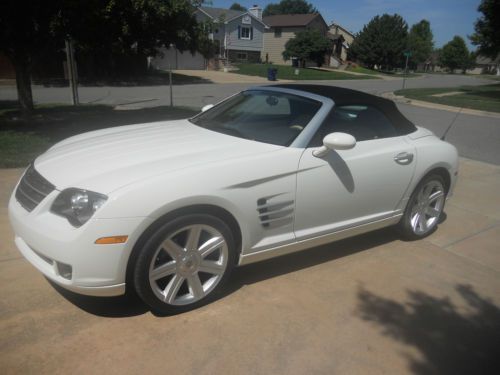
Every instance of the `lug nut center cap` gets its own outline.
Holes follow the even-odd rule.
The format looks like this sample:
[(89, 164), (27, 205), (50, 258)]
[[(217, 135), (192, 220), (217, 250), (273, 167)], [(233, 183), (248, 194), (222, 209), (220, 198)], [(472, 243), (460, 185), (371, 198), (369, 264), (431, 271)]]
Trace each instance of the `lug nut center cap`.
[(192, 273), (196, 271), (198, 267), (198, 262), (195, 256), (191, 255), (185, 255), (180, 261), (179, 268), (181, 272), (186, 274)]

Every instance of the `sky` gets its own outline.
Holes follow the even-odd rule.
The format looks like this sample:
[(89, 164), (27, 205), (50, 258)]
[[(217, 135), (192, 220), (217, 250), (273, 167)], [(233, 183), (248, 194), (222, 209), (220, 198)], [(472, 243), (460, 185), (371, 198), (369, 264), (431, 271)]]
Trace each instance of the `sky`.
[[(354, 33), (359, 32), (374, 16), (386, 13), (390, 14), (399, 13), (410, 26), (425, 18), (430, 22), (436, 47), (441, 47), (449, 41), (456, 35), (463, 37), (471, 50), (475, 49), (466, 36), (474, 32), (474, 23), (481, 14), (476, 10), (481, 0), (347, 0), (310, 0), (309, 2), (315, 6), (328, 24), (337, 23)], [(276, 3), (280, 1), (256, 0), (235, 0), (240, 4), (248, 8), (256, 3), (263, 8), (269, 3)], [(236, 1), (234, 0), (212, 0), (213, 7), (228, 8)]]

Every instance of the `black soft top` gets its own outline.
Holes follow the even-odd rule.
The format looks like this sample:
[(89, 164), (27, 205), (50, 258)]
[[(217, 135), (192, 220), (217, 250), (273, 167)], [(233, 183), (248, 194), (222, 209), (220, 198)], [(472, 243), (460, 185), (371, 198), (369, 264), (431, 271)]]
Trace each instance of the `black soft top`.
[(359, 105), (366, 105), (374, 107), (381, 111), (393, 124), (396, 129), (402, 134), (408, 134), (417, 130), (414, 124), (405, 117), (398, 109), (393, 101), (378, 96), (355, 90), (333, 86), (306, 84), (281, 84), (271, 86), (276, 87), (292, 89), (306, 92), (330, 98), (333, 100), (336, 106)]

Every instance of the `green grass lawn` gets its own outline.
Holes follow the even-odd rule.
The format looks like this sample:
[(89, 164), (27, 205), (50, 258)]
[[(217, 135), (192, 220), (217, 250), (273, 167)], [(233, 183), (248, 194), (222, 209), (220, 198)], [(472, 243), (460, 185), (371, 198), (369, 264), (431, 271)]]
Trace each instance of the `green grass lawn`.
[[(106, 86), (124, 87), (141, 86), (148, 86), (169, 85), (169, 72), (161, 70), (153, 70), (143, 75), (132, 75), (124, 77), (115, 77), (95, 78), (79, 77), (79, 86), (95, 87)], [(191, 76), (178, 73), (172, 72), (172, 84), (175, 85), (194, 84), (203, 83), (211, 83), (211, 81), (200, 77)], [(32, 83), (49, 87), (67, 87), (69, 84), (67, 80), (63, 78), (52, 78), (48, 79), (35, 79)]]
[(277, 78), (287, 80), (335, 80), (358, 79), (373, 79), (373, 76), (364, 76), (353, 75), (346, 73), (334, 71), (318, 69), (302, 68), (299, 69), (299, 75), (295, 75), (295, 68), (291, 66), (268, 64), (237, 64), (238, 70), (233, 71), (233, 73), (248, 75), (253, 76), (267, 77), (267, 72), (268, 68), (274, 68), (278, 69)]
[(134, 110), (114, 110), (111, 106), (97, 105), (82, 105), (77, 107), (66, 105), (52, 105), (38, 106), (31, 116), (24, 116), (20, 113), (16, 102), (8, 101), (0, 101), (0, 168), (24, 167), (38, 155), (55, 143), (65, 138), (85, 132), (110, 127), (140, 123), (187, 118), (196, 114), (198, 110), (181, 107), (157, 107)]
[(344, 70), (352, 72), (365, 74), (370, 75), (377, 75), (380, 73), (376, 71), (366, 68), (359, 66), (349, 66)]
[[(492, 84), (494, 85), (476, 86), (464, 86), (452, 88), (413, 89), (398, 90), (394, 94), (404, 96), (408, 98), (446, 105), (495, 112), (500, 112), (500, 84)], [(440, 97), (434, 95), (438, 94), (447, 93), (450, 92), (460, 92), (459, 94)]]
[(478, 79), (479, 78), (487, 79), (491, 80), (500, 81), (500, 76), (492, 75), (476, 75)]

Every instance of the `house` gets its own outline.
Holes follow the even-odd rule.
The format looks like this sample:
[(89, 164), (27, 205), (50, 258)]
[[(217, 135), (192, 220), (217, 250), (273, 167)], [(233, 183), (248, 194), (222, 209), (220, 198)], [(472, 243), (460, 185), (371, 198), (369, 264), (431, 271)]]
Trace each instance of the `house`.
[(263, 36), (266, 26), (262, 19), (262, 10), (259, 6), (255, 5), (247, 11), (238, 11), (227, 9), (207, 7), (199, 7), (195, 14), (199, 22), (209, 21), (214, 24), (209, 37), (216, 43), (216, 56), (230, 61), (259, 62), (263, 45)]
[(480, 55), (477, 56), (475, 62), (475, 67), (472, 69), (468, 69), (466, 73), (473, 74), (493, 74), (500, 75), (500, 54), (494, 59)]
[(212, 25), (209, 31), (209, 38), (214, 41), (216, 50), (214, 58), (209, 61), (198, 52), (192, 54), (188, 51), (181, 52), (174, 47), (170, 48), (161, 48), (159, 56), (150, 59), (150, 66), (156, 69), (166, 70), (171, 69), (187, 69), (192, 70), (217, 69), (227, 61), (236, 62), (259, 62), (263, 45), (263, 36), (266, 26), (262, 20), (262, 9), (255, 5), (247, 11), (237, 11), (228, 9), (208, 7), (199, 7), (195, 12), (195, 16), (199, 23), (206, 22)]
[[(318, 12), (313, 14), (300, 14), (278, 15), (264, 17), (263, 20), (268, 27), (265, 31), (262, 51), (261, 56), (262, 61), (288, 65), (292, 64), (292, 60), (284, 61), (282, 53), (285, 49), (286, 43), (295, 37), (296, 33), (310, 29), (316, 29), (320, 30), (322, 34), (326, 36), (328, 32), (328, 26), (321, 15)], [(312, 62), (308, 62), (307, 65), (317, 65)]]
[(329, 31), (328, 36), (332, 41), (333, 45), (333, 50), (332, 57), (330, 60), (330, 66), (337, 67), (346, 62), (348, 50), (352, 44), (355, 38), (354, 34), (349, 31), (340, 25), (336, 23), (332, 23), (329, 27)]

